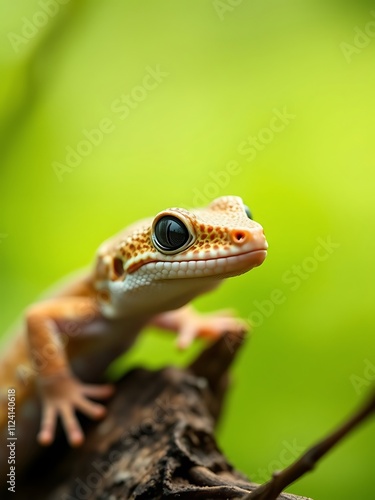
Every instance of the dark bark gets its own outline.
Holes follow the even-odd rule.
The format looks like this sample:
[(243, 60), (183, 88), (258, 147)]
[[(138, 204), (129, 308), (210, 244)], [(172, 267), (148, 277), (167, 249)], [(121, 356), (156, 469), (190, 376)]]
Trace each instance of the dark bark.
[[(188, 369), (167, 368), (154, 372), (143, 369), (132, 370), (118, 383), (116, 395), (110, 403), (107, 418), (98, 424), (84, 423), (90, 427), (85, 445), (80, 450), (68, 450), (63, 440), (58, 442), (35, 463), (26, 480), (18, 488), (17, 498), (86, 499), (132, 499), (136, 500), (169, 498), (184, 499), (243, 499), (259, 485), (252, 483), (229, 463), (216, 444), (214, 433), (228, 382), (227, 371), (242, 341), (242, 335), (234, 338), (223, 338), (205, 350)], [(288, 494), (280, 494), (279, 499), (298, 500), (304, 498)]]

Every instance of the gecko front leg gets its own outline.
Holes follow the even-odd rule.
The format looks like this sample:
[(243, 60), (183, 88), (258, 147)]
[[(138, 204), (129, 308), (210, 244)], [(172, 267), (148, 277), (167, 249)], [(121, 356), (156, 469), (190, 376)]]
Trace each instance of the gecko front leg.
[(178, 309), (159, 314), (152, 319), (151, 324), (158, 327), (177, 332), (177, 346), (181, 349), (185, 349), (192, 343), (195, 338), (204, 338), (214, 340), (224, 335), (235, 335), (245, 332), (249, 330), (249, 325), (245, 320), (235, 317), (231, 311), (226, 310), (205, 314), (200, 314), (192, 307), (188, 305)]
[(57, 419), (61, 419), (66, 435), (71, 446), (78, 446), (84, 441), (84, 435), (75, 413), (76, 409), (93, 419), (99, 419), (105, 415), (105, 406), (94, 402), (88, 398), (103, 399), (108, 398), (113, 392), (112, 386), (86, 384), (77, 379), (70, 368), (66, 349), (62, 338), (56, 324), (60, 320), (70, 320), (78, 327), (74, 330), (79, 332), (79, 325), (100, 316), (96, 303), (93, 299), (85, 297), (66, 297), (38, 304), (29, 309), (27, 316), (27, 331), (32, 364), (37, 373), (37, 379), (42, 401), (42, 418), (38, 440), (41, 445), (50, 445), (54, 439)]

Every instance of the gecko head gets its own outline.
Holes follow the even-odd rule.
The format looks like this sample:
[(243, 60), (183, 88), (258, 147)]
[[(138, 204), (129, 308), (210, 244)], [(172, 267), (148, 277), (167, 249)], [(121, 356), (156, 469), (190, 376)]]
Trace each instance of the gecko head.
[(111, 272), (109, 288), (113, 302), (115, 293), (119, 301), (122, 293), (124, 301), (129, 299), (132, 293), (134, 298), (142, 293), (155, 309), (160, 309), (161, 302), (165, 302), (167, 308), (179, 307), (195, 296), (217, 285), (222, 279), (242, 274), (262, 264), (267, 254), (267, 245), (262, 226), (253, 220), (250, 211), (241, 198), (234, 196), (227, 196), (216, 199), (205, 208), (190, 210), (179, 208), (166, 209), (159, 213), (151, 220), (145, 221), (130, 231), (124, 239), (117, 242), (110, 258), (106, 252), (109, 268), (106, 273)]

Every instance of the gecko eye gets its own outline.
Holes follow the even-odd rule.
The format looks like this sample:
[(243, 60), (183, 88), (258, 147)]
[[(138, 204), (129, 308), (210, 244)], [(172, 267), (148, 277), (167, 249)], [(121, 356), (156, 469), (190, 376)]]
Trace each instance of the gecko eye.
[(253, 219), (252, 214), (248, 206), (246, 205), (244, 205), (244, 208), (245, 212), (249, 219)]
[(174, 253), (183, 249), (185, 249), (192, 240), (192, 236), (183, 222), (179, 219), (171, 215), (167, 215), (160, 218), (156, 223), (152, 237), (153, 242), (157, 249), (163, 253)]

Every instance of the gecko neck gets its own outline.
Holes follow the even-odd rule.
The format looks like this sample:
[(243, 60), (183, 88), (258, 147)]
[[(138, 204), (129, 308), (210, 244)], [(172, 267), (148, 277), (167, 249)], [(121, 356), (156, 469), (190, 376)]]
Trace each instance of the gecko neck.
[(146, 322), (154, 316), (161, 313), (182, 307), (190, 302), (198, 296), (215, 288), (222, 282), (218, 279), (209, 279), (205, 278), (200, 280), (194, 279), (166, 280), (161, 280), (151, 283), (148, 287), (134, 288), (130, 291), (126, 291), (126, 282), (114, 282), (110, 287), (111, 299), (110, 303), (101, 304), (102, 314), (108, 318), (123, 318), (135, 320), (138, 318), (147, 318)]

